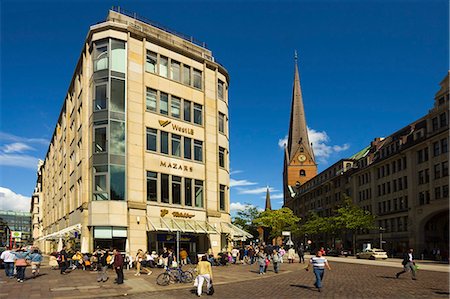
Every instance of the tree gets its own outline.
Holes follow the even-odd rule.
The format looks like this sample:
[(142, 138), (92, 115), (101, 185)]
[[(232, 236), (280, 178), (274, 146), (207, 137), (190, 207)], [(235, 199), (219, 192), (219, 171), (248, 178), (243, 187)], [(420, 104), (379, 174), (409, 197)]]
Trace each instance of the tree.
[(277, 237), (282, 235), (282, 231), (290, 231), (293, 233), (298, 230), (298, 222), (301, 221), (299, 217), (295, 216), (292, 210), (286, 207), (276, 210), (269, 210), (262, 212), (260, 216), (252, 221), (254, 224), (271, 229), (269, 234), (271, 238)]
[(257, 225), (253, 223), (254, 219), (258, 218), (260, 216), (261, 212), (258, 208), (248, 203), (245, 204), (245, 209), (243, 210), (237, 211), (237, 215), (233, 218), (232, 223), (243, 229), (245, 231), (251, 234), (255, 237), (259, 236), (258, 235), (257, 229)]

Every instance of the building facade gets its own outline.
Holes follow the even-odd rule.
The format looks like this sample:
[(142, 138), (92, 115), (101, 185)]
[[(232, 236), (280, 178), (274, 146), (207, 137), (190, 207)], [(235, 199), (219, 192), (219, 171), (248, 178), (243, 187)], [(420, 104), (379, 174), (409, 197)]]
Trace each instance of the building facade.
[[(431, 258), (438, 248), (441, 253), (441, 258), (448, 259), (449, 240), (448, 143), (449, 77), (448, 73), (435, 96), (434, 107), (423, 117), (385, 138), (375, 138), (371, 144), (350, 158), (339, 161), (300, 187), (295, 197), (284, 202), (300, 217), (307, 219), (309, 211), (313, 211), (324, 217), (330, 216), (346, 195), (352, 198), (354, 203), (376, 216), (376, 228), (356, 235), (357, 248), (362, 249), (363, 244), (371, 243), (373, 247), (381, 247), (393, 255), (398, 255), (408, 248), (413, 248), (426, 258)], [(337, 246), (351, 248), (351, 238), (344, 237)], [(315, 240), (322, 245), (331, 245), (329, 240)]]
[(297, 54), (295, 54), (295, 62), (294, 79), (292, 95), (290, 120), (287, 144), (285, 144), (284, 158), (283, 175), (284, 197), (285, 201), (289, 200), (295, 192), (295, 189), (317, 175), (317, 167), (313, 150), (312, 145), (309, 141), (307, 130), (306, 118), (304, 108), (299, 73), (297, 63)]
[(2, 232), (2, 242), (6, 242), (10, 246), (16, 247), (24, 245), (28, 245), (31, 240), (31, 214), (27, 212), (5, 211), (0, 211), (0, 225), (3, 227)]
[(236, 237), (249, 236), (230, 223), (229, 188), (228, 74), (225, 68), (216, 62), (211, 51), (202, 44), (118, 8), (109, 11), (106, 21), (91, 26), (85, 42), (41, 171), (42, 179), (39, 205), (42, 211), (42, 235), (35, 240), (48, 251), (53, 250), (59, 238), (84, 251), (91, 251), (97, 247), (114, 247), (134, 255), (139, 248), (160, 251), (164, 247), (175, 247), (177, 241), (191, 253), (204, 252), (210, 248), (216, 254)]

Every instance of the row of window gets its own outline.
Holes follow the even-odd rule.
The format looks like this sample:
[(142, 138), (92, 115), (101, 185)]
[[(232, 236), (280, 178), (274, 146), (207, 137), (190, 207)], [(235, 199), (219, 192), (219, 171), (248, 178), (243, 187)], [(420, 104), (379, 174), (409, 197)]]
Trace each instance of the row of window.
[(435, 157), (448, 152), (448, 140), (449, 139), (445, 138), (433, 143), (433, 153), (434, 157)]
[(147, 49), (146, 58), (146, 63), (145, 70), (148, 72), (157, 74), (163, 77), (168, 78), (186, 85), (194, 87), (198, 89), (202, 89), (202, 71), (185, 64), (183, 64), (175, 60), (151, 51)]
[(391, 168), (392, 170), (392, 174), (405, 169), (407, 168), (407, 164), (406, 157), (403, 157), (382, 166), (377, 168), (377, 179), (379, 179), (383, 177), (388, 176), (391, 174)]
[(187, 122), (192, 122), (198, 125), (203, 125), (203, 107), (201, 104), (193, 103), (191, 101), (160, 91), (153, 89), (147, 87), (146, 94), (146, 109), (149, 111), (153, 111), (158, 113), (164, 115), (170, 116), (174, 118), (181, 119)]
[(367, 189), (364, 190), (360, 191), (359, 190), (359, 195), (358, 200), (361, 201), (369, 199), (373, 198), (372, 197), (372, 195), (371, 188)]
[(371, 179), (371, 175), (370, 172), (368, 172), (359, 176), (358, 177), (358, 184), (359, 186), (369, 183)]
[(378, 214), (383, 214), (397, 211), (401, 211), (408, 208), (408, 196), (403, 196), (405, 197), (401, 197), (390, 200), (379, 202), (378, 203)]
[(448, 198), (449, 194), (449, 185), (444, 185), (435, 188), (435, 200), (437, 200), (443, 198)]
[[(392, 181), (392, 192), (395, 192), (403, 190), (408, 188), (408, 181), (406, 176), (402, 177), (404, 178), (401, 177)], [(381, 196), (383, 195), (390, 194), (391, 192), (391, 182), (387, 182), (379, 185), (377, 185), (377, 196)]]
[(203, 160), (203, 142), (199, 140), (194, 139), (163, 131), (151, 128), (147, 128), (146, 132), (147, 136), (146, 149), (150, 151), (157, 152), (164, 154), (170, 155), (186, 159), (191, 160), (202, 162)]
[(378, 221), (379, 227), (382, 227), (386, 233), (393, 232), (403, 232), (408, 230), (408, 225), (407, 227), (408, 221), (408, 216), (403, 216), (405, 217), (399, 217), (381, 220)]
[(432, 131), (436, 131), (440, 128), (442, 128), (448, 126), (447, 116), (445, 112), (439, 115), (439, 117), (437, 116), (432, 119)]

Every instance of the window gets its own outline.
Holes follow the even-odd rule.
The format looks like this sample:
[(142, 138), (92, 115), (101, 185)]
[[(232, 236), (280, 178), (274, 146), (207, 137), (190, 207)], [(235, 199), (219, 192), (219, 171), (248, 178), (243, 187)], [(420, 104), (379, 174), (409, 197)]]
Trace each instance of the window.
[(117, 40), (112, 39), (111, 42), (111, 70), (117, 72), (121, 73), (125, 73), (126, 71), (126, 57), (127, 59), (125, 48), (125, 42)]
[(183, 84), (190, 85), (191, 85), (191, 71), (190, 66), (184, 65), (183, 66)]
[(219, 128), (219, 132), (224, 133), (225, 133), (225, 115), (223, 113), (219, 112), (219, 117), (218, 122)]
[(194, 160), (197, 161), (203, 161), (202, 157), (203, 149), (203, 143), (202, 141), (194, 140)]
[(440, 126), (441, 128), (446, 126), (448, 125), (447, 122), (447, 117), (445, 112), (439, 115), (441, 116), (439, 116), (440, 122)]
[(166, 132), (161, 131), (160, 134), (160, 141), (161, 139), (160, 146), (160, 152), (164, 154), (169, 154), (168, 136), (168, 133)]
[(194, 123), (200, 125), (202, 125), (202, 105), (194, 103)]
[(108, 196), (107, 181), (108, 166), (106, 165), (94, 165), (93, 167), (94, 177), (93, 200), (108, 200)]
[(159, 63), (159, 74), (162, 76), (167, 78), (168, 74), (168, 58), (163, 56), (160, 56)]
[(157, 174), (158, 173), (154, 172), (147, 171), (147, 201), (157, 201)]
[(95, 153), (99, 153), (106, 152), (107, 150), (107, 144), (106, 131), (106, 127), (103, 127), (99, 128), (95, 128), (94, 131), (94, 136), (95, 134), (94, 141), (94, 151)]
[(171, 60), (171, 79), (180, 82), (181, 80), (181, 71), (180, 67), (181, 67), (180, 63), (174, 60)]
[(113, 154), (121, 155), (125, 155), (125, 123), (123, 122), (115, 121), (111, 121), (110, 124), (110, 152)]
[(180, 110), (181, 106), (181, 99), (177, 97), (173, 96), (171, 96), (171, 113), (172, 117), (179, 118), (180, 118), (180, 114), (181, 114)]
[(441, 198), (441, 189), (440, 187), (436, 187), (435, 189), (435, 193), (434, 198), (436, 200)]
[(221, 167), (225, 167), (225, 149), (223, 147), (219, 147), (219, 166)]
[(103, 83), (98, 85), (96, 85), (95, 88), (94, 111), (103, 110), (107, 108), (107, 83)]
[(195, 88), (202, 89), (202, 72), (200, 70), (194, 69), (193, 72), (193, 85)]
[(448, 198), (449, 194), (449, 185), (445, 185), (443, 186), (442, 187), (442, 197), (444, 198)]
[(218, 98), (222, 100), (224, 100), (224, 82), (223, 82), (220, 80), (218, 80), (217, 91), (218, 89)]
[(303, 170), (300, 170), (299, 174), (301, 175), (299, 176), (306, 176), (306, 174), (305, 170), (301, 169)]
[(441, 177), (441, 166), (440, 164), (436, 164), (435, 166), (434, 164), (434, 178), (437, 179)]
[(440, 151), (439, 142), (434, 142), (433, 145), (433, 153), (434, 157), (438, 156), (440, 153)]
[(183, 116), (184, 120), (190, 122), (191, 120), (191, 102), (186, 100), (184, 100), (183, 103)]
[(147, 72), (156, 73), (157, 58), (157, 54), (155, 52), (149, 51), (147, 49), (146, 60), (146, 70)]
[(147, 88), (146, 95), (146, 108), (147, 110), (156, 111), (157, 107), (157, 91), (153, 89)]
[(185, 137), (184, 138), (184, 158), (187, 159), (192, 159), (192, 155), (191, 151), (192, 146), (192, 142), (191, 138)]
[(160, 92), (160, 113), (166, 115), (168, 115), (168, 94), (166, 93)]
[(448, 166), (448, 161), (446, 161), (442, 163), (442, 176), (444, 177), (448, 176), (449, 173), (447, 172), (449, 171)]
[(165, 203), (169, 203), (169, 175), (165, 174), (161, 174), (161, 202)]
[(224, 185), (220, 185), (219, 207), (221, 211), (225, 210), (225, 194), (226, 190), (225, 192), (226, 186)]
[(172, 143), (172, 155), (174, 156), (181, 157), (181, 136), (179, 135), (173, 134), (171, 135)]
[(172, 204), (181, 204), (181, 177), (177, 176), (172, 176)]
[(192, 179), (188, 178), (185, 178), (184, 180), (185, 198), (185, 205), (190, 206), (192, 206)]
[(445, 138), (441, 140), (441, 153), (447, 153), (448, 151), (448, 140), (449, 139)]
[(99, 44), (96, 44), (94, 52), (94, 72), (106, 69), (108, 69), (108, 41)]
[(110, 190), (111, 200), (124, 200), (126, 199), (125, 194), (125, 166), (121, 165), (110, 165)]
[(438, 128), (438, 119), (439, 118), (435, 117), (432, 119), (432, 131), (436, 131)]
[(203, 206), (203, 181), (199, 180), (195, 180), (195, 207), (199, 207), (202, 208)]
[(147, 150), (154, 151), (156, 152), (157, 150), (157, 130), (155, 129), (147, 128)]

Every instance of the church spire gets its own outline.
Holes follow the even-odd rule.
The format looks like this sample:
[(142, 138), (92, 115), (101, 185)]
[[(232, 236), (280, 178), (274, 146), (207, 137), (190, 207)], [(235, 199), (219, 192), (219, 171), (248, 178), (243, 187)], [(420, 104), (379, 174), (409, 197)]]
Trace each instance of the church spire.
[(295, 51), (294, 57), (295, 63), (294, 80), (292, 98), (291, 111), (289, 129), (287, 148), (288, 153), (290, 158), (292, 158), (298, 150), (301, 147), (313, 157), (313, 154), (309, 140), (307, 130), (306, 119), (304, 109), (301, 87), (300, 82), (300, 78), (298, 68), (298, 60), (297, 51)]
[(269, 186), (267, 186), (266, 196), (265, 207), (265, 211), (270, 210), (272, 210), (271, 207), (270, 195)]

